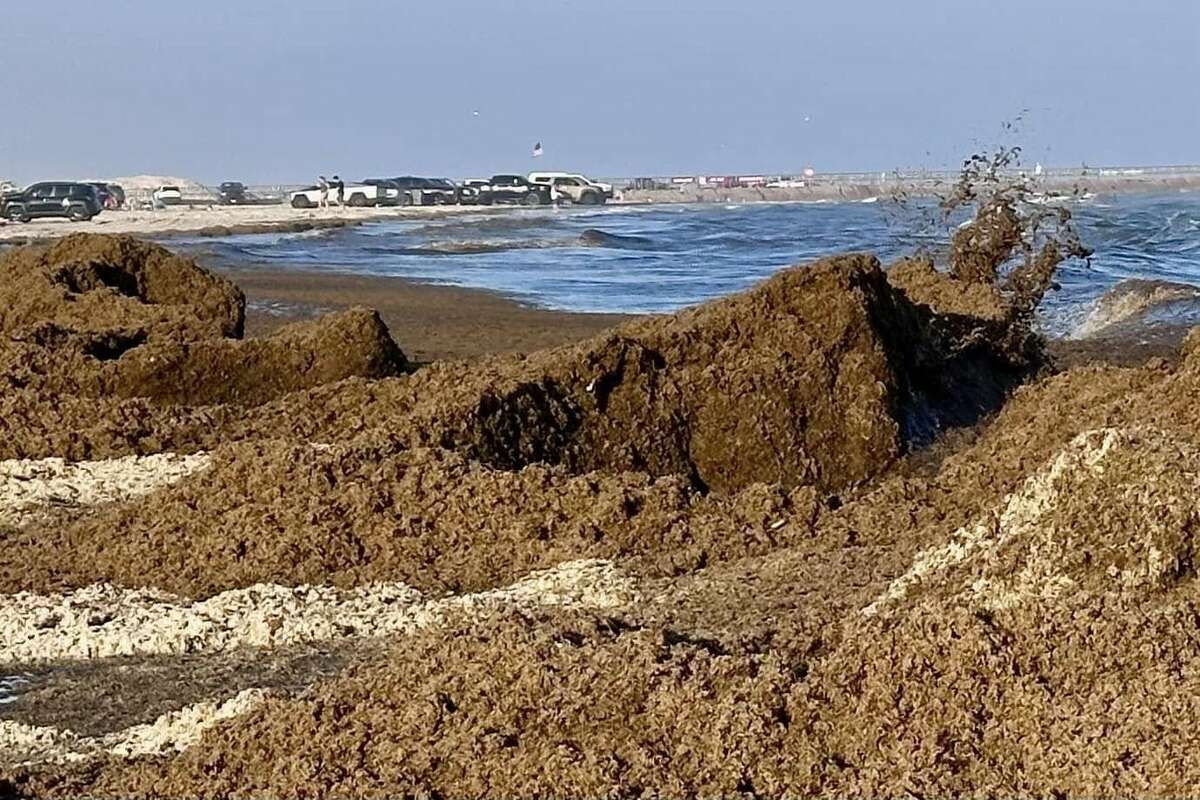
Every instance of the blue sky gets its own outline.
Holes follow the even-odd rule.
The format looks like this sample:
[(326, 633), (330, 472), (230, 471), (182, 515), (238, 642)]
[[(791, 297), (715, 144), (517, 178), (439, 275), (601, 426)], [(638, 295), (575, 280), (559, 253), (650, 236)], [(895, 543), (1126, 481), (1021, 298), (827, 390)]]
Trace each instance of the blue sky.
[(0, 75), (0, 176), (18, 180), (156, 172), (214, 181), (302, 182), (321, 172), (353, 177), (410, 173), (464, 176), (530, 169), (533, 141), (545, 143), (542, 165), (608, 175), (819, 170), (832, 171), (951, 166), (974, 148), (999, 141), (1001, 123), (1028, 108), (1019, 137), (1030, 159), (1056, 165), (1200, 162), (1200, 3), (1189, 0), (738, 0), (429, 0), (213, 0), (193, 2), (61, 0), (55, 3), (10, 3), (0, 15), (0, 43), (6, 67)]

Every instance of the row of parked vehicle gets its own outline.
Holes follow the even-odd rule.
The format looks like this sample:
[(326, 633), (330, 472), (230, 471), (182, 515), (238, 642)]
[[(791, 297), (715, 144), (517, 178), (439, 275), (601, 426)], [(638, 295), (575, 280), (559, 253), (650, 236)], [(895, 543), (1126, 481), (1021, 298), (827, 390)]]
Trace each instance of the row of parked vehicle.
[[(406, 176), (385, 179), (373, 178), (346, 185), (343, 192), (344, 202), (353, 207), (427, 205), (489, 205), (505, 203), (536, 206), (559, 202), (587, 205), (604, 204), (613, 197), (613, 185), (592, 180), (581, 174), (558, 172), (533, 172), (526, 176), (511, 174), (497, 174), (488, 179), (471, 179), (456, 183), (447, 179)], [(315, 185), (289, 194), (289, 203), (296, 208), (312, 208), (321, 204), (322, 190)]]
[(61, 182), (36, 182), (23, 190), (17, 189), (0, 193), (0, 217), (13, 221), (27, 222), (35, 218), (52, 217), (65, 217), (78, 221), (88, 220), (106, 210), (119, 208), (125, 203), (125, 192), (120, 185), (97, 182)]
[[(37, 218), (62, 217), (85, 222), (105, 210), (114, 210), (127, 207), (126, 191), (118, 184), (95, 182), (52, 181), (35, 183), (22, 190), (10, 184), (0, 192), (0, 217), (15, 222), (27, 222)], [(140, 204), (148, 208), (178, 205), (185, 203), (181, 187), (172, 185), (162, 185), (141, 196), (136, 202), (130, 202), (130, 207)], [(259, 203), (264, 202), (248, 194), (245, 186), (239, 182), (226, 182), (221, 184), (217, 193), (217, 202), (224, 205)]]
[[(532, 206), (563, 202), (586, 205), (604, 204), (613, 197), (613, 187), (580, 174), (559, 172), (534, 172), (527, 175), (499, 174), (487, 179), (472, 179), (457, 183), (447, 179), (410, 176), (383, 179), (375, 178), (344, 186), (344, 202), (350, 206), (467, 205), (519, 204)], [(123, 208), (127, 201), (122, 186), (101, 182), (38, 182), (24, 189), (0, 192), (0, 217), (17, 222), (27, 222), (37, 218), (64, 217), (77, 221), (88, 221), (103, 211)], [(216, 201), (226, 206), (265, 202), (248, 194), (244, 184), (232, 180), (220, 184)], [(314, 208), (321, 202), (321, 189), (314, 186), (289, 194), (289, 203), (296, 208)], [(156, 207), (183, 203), (182, 191), (176, 186), (161, 186), (153, 192), (151, 201)]]

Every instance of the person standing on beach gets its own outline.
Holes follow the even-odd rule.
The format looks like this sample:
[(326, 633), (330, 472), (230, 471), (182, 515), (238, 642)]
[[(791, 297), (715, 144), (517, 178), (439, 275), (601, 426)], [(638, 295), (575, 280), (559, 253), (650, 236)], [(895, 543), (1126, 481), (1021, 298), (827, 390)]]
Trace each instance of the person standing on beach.
[(345, 185), (338, 175), (333, 176), (334, 187), (336, 188), (337, 202), (339, 208), (344, 207), (344, 197)]
[(328, 196), (330, 185), (325, 176), (321, 175), (319, 179), (318, 187), (320, 191), (319, 198), (318, 207), (328, 209)]

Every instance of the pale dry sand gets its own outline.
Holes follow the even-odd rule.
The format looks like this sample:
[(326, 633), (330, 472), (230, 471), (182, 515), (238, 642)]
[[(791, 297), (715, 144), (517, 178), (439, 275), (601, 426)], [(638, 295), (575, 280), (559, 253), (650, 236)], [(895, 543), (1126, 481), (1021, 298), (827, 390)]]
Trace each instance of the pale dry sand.
[(211, 196), (211, 191), (201, 183), (185, 177), (168, 175), (142, 174), (138, 175), (88, 179), (121, 186), (128, 197), (143, 193), (148, 194), (163, 186), (173, 186), (179, 188), (185, 197), (206, 197)]
[(195, 602), (153, 590), (129, 590), (102, 584), (64, 594), (22, 593), (0, 597), (0, 662), (24, 663), (128, 655), (190, 654), (233, 650), (244, 646), (273, 647), (345, 638), (377, 637), (407, 633), (441, 622), (457, 614), (477, 615), (502, 607), (534, 609), (543, 606), (605, 609), (637, 602), (636, 582), (605, 560), (578, 560), (533, 573), (508, 587), (471, 594), (432, 599), (402, 583), (376, 584), (347, 591), (325, 586), (286, 587), (267, 583), (229, 591)]
[(208, 466), (210, 462), (208, 454), (177, 455), (168, 453), (146, 456), (131, 456), (106, 460), (69, 463), (60, 458), (0, 460), (0, 524), (19, 526), (28, 522), (47, 509), (69, 507), (78, 508), (137, 497), (169, 485)]
[(0, 222), (0, 242), (20, 243), (60, 237), (79, 232), (152, 236), (200, 234), (225, 235), (242, 232), (290, 232), (358, 224), (391, 219), (422, 218), (469, 213), (519, 213), (521, 209), (505, 207), (497, 211), (474, 206), (433, 206), (369, 208), (294, 209), (287, 205), (251, 206), (177, 206), (155, 211), (105, 211), (89, 222), (73, 222), (63, 219), (36, 220), (29, 223)]

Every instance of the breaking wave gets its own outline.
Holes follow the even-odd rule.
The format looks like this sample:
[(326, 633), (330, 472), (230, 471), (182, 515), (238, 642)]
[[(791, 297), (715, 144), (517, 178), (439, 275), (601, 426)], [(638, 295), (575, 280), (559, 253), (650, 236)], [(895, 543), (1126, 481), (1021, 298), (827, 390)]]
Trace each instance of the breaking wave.
[[(898, 230), (888, 222), (883, 199), (876, 203), (842, 202), (725, 206), (670, 205), (465, 213), (452, 218), (390, 221), (315, 235), (257, 235), (172, 242), (209, 260), (240, 266), (259, 264), (401, 276), (417, 280), (493, 289), (545, 307), (574, 311), (665, 312), (748, 288), (786, 265), (848, 250), (871, 251), (885, 261), (936, 243), (923, 234)], [(1049, 334), (1069, 335), (1107, 290), (1130, 277), (1200, 285), (1200, 232), (1195, 195), (1104, 196), (1103, 203), (1082, 203), (1073, 209), (1084, 242), (1096, 251), (1090, 262), (1065, 263), (1056, 277), (1062, 289), (1046, 298), (1041, 323)]]

